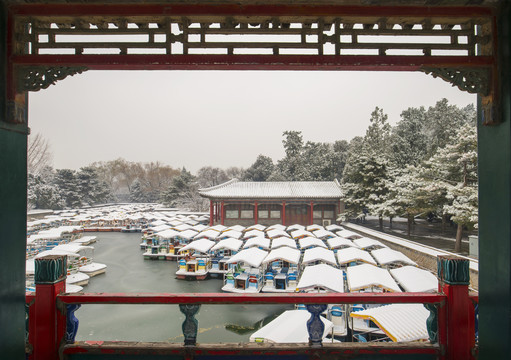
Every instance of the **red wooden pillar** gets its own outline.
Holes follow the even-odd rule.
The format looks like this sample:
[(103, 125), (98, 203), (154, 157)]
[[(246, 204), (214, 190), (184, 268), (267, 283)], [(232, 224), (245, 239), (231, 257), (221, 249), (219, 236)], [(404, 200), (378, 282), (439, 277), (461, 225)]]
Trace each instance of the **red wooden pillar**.
[[(475, 322), (473, 304), (469, 297), (468, 287), (470, 281), (469, 260), (454, 256), (448, 255), (446, 256), (438, 256), (438, 266), (439, 288), (447, 297), (447, 309), (446, 320), (447, 324), (446, 335), (440, 334), (440, 340), (445, 339), (447, 344), (446, 349), (446, 359), (473, 359), (473, 351), (475, 344)], [(445, 330), (440, 327), (440, 331)]]
[(258, 222), (258, 203), (259, 202), (255, 201), (254, 206), (254, 221), (256, 225)]
[(224, 201), (221, 202), (221, 207), (220, 211), (221, 215), (221, 225), (224, 225), (225, 212)]
[(287, 221), (285, 221), (286, 217), (285, 210), (285, 206), (286, 204), (284, 200), (282, 203), (282, 225), (286, 226), (285, 222)]
[(212, 226), (213, 226), (214, 217), (214, 213), (213, 202), (214, 201), (210, 200), (210, 220), (209, 225)]
[(49, 255), (35, 260), (35, 284), (36, 284), (34, 324), (35, 330), (33, 346), (33, 359), (38, 360), (57, 360), (59, 357), (59, 345), (63, 342), (66, 328), (66, 318), (57, 309), (57, 295), (65, 292), (65, 282), (67, 271), (67, 256), (61, 256)]
[(313, 214), (314, 204), (312, 200), (310, 203), (310, 225), (312, 225), (314, 220)]

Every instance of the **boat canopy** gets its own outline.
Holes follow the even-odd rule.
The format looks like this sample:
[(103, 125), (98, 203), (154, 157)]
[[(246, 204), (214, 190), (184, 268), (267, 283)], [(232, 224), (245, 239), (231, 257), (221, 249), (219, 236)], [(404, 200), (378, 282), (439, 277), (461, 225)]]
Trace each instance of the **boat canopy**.
[(371, 251), (371, 254), (381, 266), (386, 266), (396, 264), (402, 264), (413, 265), (417, 266), (417, 264), (401, 252), (388, 248), (382, 248), (375, 250)]
[(312, 236), (306, 236), (308, 237), (300, 238), (299, 240), (299, 244), (301, 249), (305, 249), (313, 247), (320, 247), (327, 248), (323, 240), (317, 238)]
[(204, 238), (212, 240), (215, 240), (220, 233), (214, 230), (210, 229), (206, 230), (205, 230), (195, 235), (194, 238), (196, 240)]
[(52, 249), (50, 250), (42, 251), (35, 256), (34, 259), (41, 258), (45, 256), (52, 255), (57, 255), (62, 256), (62, 255), (74, 258), (80, 257), (80, 255), (74, 252), (62, 250), (58, 250)]
[(254, 224), (256, 225), (252, 225), (246, 228), (247, 231), (255, 230), (264, 231), (266, 228), (266, 226), (259, 224)]
[(304, 226), (300, 224), (295, 224), (288, 226), (286, 230), (290, 233), (291, 232), (297, 230), (305, 230), (305, 226)]
[(314, 237), (312, 233), (308, 231), (304, 230), (295, 230), (290, 233), (292, 238), (297, 239), (298, 239), (309, 236), (312, 237)]
[(438, 280), (436, 276), (430, 272), (426, 270), (417, 268), (416, 266), (406, 266), (402, 267), (389, 270), (391, 274), (404, 290), (408, 292), (436, 292), (438, 289)]
[(256, 268), (260, 266), (262, 262), (268, 254), (268, 252), (260, 249), (256, 247), (251, 247), (253, 248), (245, 249), (232, 256), (226, 263), (235, 263), (242, 262)]
[(243, 243), (241, 240), (232, 238), (228, 238), (220, 241), (209, 250), (214, 251), (218, 250), (227, 249), (233, 251), (238, 251), (241, 247)]
[(155, 233), (163, 231), (169, 229), (171, 229), (171, 226), (164, 224), (162, 225), (157, 226), (153, 227), (150, 227), (149, 230), (151, 230)]
[(236, 231), (241, 233), (242, 232), (245, 230), (245, 227), (241, 225), (233, 225), (224, 230), (223, 232), (232, 231)]
[(330, 238), (336, 237), (336, 233), (335, 235), (333, 232), (323, 229), (318, 229), (320, 230), (313, 231), (313, 235), (316, 237), (324, 240)]
[(349, 247), (347, 248), (339, 249), (337, 252), (337, 258), (339, 265), (343, 265), (355, 261), (361, 261), (370, 264), (378, 265), (369, 253), (363, 250), (353, 247)]
[(180, 232), (172, 229), (168, 229), (163, 231), (155, 233), (155, 236), (157, 236), (162, 239), (173, 239), (176, 235), (180, 234), (178, 233)]
[[(309, 343), (309, 334), (307, 328), (307, 323), (311, 316), (309, 312), (304, 310), (287, 310), (279, 316), (263, 327), (252, 334), (250, 337), (251, 342), (284, 343)], [(327, 336), (331, 331), (333, 327), (333, 323), (323, 317), (319, 317), (324, 325), (323, 338)]]
[(280, 230), (284, 231), (286, 230), (286, 226), (285, 226), (281, 224), (276, 224), (272, 225), (267, 228), (266, 229), (267, 232), (274, 230)]
[(320, 264), (316, 265), (311, 265), (306, 267), (303, 271), (297, 286), (297, 290), (301, 290), (306, 291), (311, 289), (320, 288), (328, 291), (341, 293), (345, 292), (344, 288), (343, 271), (326, 264)]
[(427, 328), (427, 320), (431, 313), (421, 304), (392, 304), (366, 309), (361, 311), (351, 312), (351, 316), (353, 317), (371, 320), (395, 342), (406, 342), (422, 340), (429, 340)]
[(261, 247), (265, 249), (269, 249), (270, 247), (270, 239), (260, 236), (259, 236), (248, 239), (243, 246), (244, 250), (245, 248), (256, 247)]
[(288, 233), (281, 229), (273, 229), (266, 232), (266, 233), (269, 238), (272, 239), (280, 237), (285, 237), (290, 238), (290, 236)]
[(302, 265), (306, 265), (317, 261), (321, 261), (332, 265), (337, 267), (337, 263), (334, 252), (325, 248), (321, 247), (316, 247), (305, 250), (304, 255), (302, 261)]
[(362, 238), (355, 239), (354, 238), (353, 243), (357, 245), (359, 248), (364, 249), (374, 248), (376, 248), (374, 249), (387, 247), (387, 246), (378, 240), (365, 237), (360, 237)]
[(378, 287), (391, 292), (401, 292), (399, 287), (387, 270), (368, 264), (363, 264), (361, 265), (351, 266), (347, 268), (347, 282), (350, 292), (358, 291), (372, 288), (373, 287)]
[(316, 224), (314, 224), (306, 226), (306, 230), (312, 232), (320, 230), (324, 230), (324, 227), (320, 225)]
[(226, 226), (219, 224), (217, 224), (217, 225), (209, 227), (209, 229), (214, 230), (220, 232), (222, 232), (226, 230), (227, 228)]
[(194, 230), (188, 229), (190, 230), (187, 230), (183, 231), (176, 235), (176, 236), (186, 240), (191, 240), (198, 232)]
[(90, 246), (86, 246), (78, 244), (74, 244), (70, 243), (68, 244), (64, 244), (58, 245), (51, 250), (59, 250), (66, 251), (70, 252), (77, 253), (82, 250), (91, 249), (89, 250), (94, 250), (94, 247)]
[(166, 222), (160, 219), (154, 221), (149, 224), (151, 227), (155, 227), (163, 225), (167, 225)]
[(194, 250), (201, 253), (206, 253), (215, 245), (214, 241), (203, 238), (202, 239), (196, 240), (193, 241), (179, 250), (179, 252), (181, 252), (187, 250)]
[(335, 249), (349, 247), (353, 247), (357, 248), (357, 246), (350, 240), (346, 238), (338, 237), (333, 237), (335, 238), (330, 238), (326, 240), (327, 243), (330, 249)]
[(263, 231), (262, 230), (254, 229), (253, 230), (249, 230), (244, 234), (243, 239), (247, 239), (255, 237), (264, 237), (265, 235)]
[(280, 247), (284, 247), (284, 246), (292, 248), (297, 249), (297, 247), (296, 240), (286, 237), (280, 237), (273, 239), (271, 243), (271, 247), (272, 249), (276, 249)]
[(301, 253), (298, 249), (285, 246), (281, 247), (272, 250), (264, 260), (263, 263), (265, 264), (270, 263), (274, 261), (281, 260), (288, 262), (292, 264), (296, 264), (300, 261)]
[(97, 238), (97, 236), (81, 236), (83, 237), (73, 240), (73, 243), (81, 244), (82, 243), (95, 242)]
[(216, 240), (227, 238), (232, 238), (239, 239), (243, 236), (242, 232), (241, 232), (237, 230), (227, 230), (219, 234), (218, 235), (216, 239), (218, 239)]
[(334, 231), (339, 231), (344, 229), (343, 227), (337, 224), (333, 224), (326, 226), (326, 228), (325, 229), (329, 231), (336, 232)]
[(336, 232), (337, 236), (344, 237), (342, 238), (352, 239), (350, 240), (361, 238), (362, 236), (354, 232), (349, 230), (344, 229)]

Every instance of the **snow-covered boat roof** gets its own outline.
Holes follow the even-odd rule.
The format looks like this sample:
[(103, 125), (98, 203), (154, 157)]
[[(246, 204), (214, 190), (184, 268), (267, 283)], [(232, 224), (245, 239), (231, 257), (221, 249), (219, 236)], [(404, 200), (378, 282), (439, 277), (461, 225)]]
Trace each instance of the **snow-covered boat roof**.
[(252, 237), (264, 237), (265, 235), (263, 231), (262, 230), (254, 229), (246, 232), (245, 233), (243, 237), (243, 239), (248, 239)]
[(305, 250), (304, 255), (302, 261), (302, 266), (316, 261), (322, 261), (326, 263), (330, 264), (337, 267), (337, 263), (334, 252), (325, 248), (321, 247), (316, 247)]
[(394, 278), (405, 291), (410, 292), (434, 292), (438, 291), (438, 280), (436, 276), (430, 272), (426, 270), (418, 268), (415, 266), (405, 266), (389, 270), (391, 274)]
[(266, 231), (279, 230), (285, 231), (286, 230), (286, 226), (285, 226), (281, 224), (276, 224), (272, 225), (266, 228)]
[(228, 230), (221, 233), (217, 236), (217, 239), (230, 238), (240, 239), (243, 235), (242, 232), (241, 232), (237, 230)]
[(244, 250), (245, 248), (256, 247), (261, 247), (265, 249), (269, 249), (270, 247), (270, 239), (259, 236), (255, 237), (253, 237), (247, 240), (243, 246)]
[(308, 237), (300, 238), (299, 240), (299, 244), (301, 249), (305, 249), (313, 247), (321, 247), (325, 248), (327, 247), (324, 242), (324, 241), (315, 237), (311, 236), (306, 236)]
[(267, 236), (271, 239), (273, 239), (279, 237), (288, 237), (289, 239), (290, 235), (288, 233), (281, 229), (271, 229), (266, 232)]
[(216, 239), (217, 237), (220, 233), (214, 230), (208, 229), (209, 230), (205, 230), (199, 233), (194, 236), (194, 239), (198, 239), (205, 238), (212, 240)]
[(197, 230), (194, 227), (194, 226), (188, 224), (180, 223), (179, 225), (171, 227), (173, 228), (173, 229), (181, 232), (184, 231), (192, 229), (193, 230)]
[(309, 236), (314, 237), (314, 235), (310, 232), (306, 230), (302, 230), (298, 229), (299, 230), (295, 230), (290, 233), (291, 237), (295, 239), (299, 239), (300, 238)]
[(300, 224), (295, 224), (288, 226), (286, 229), (286, 231), (290, 233), (291, 232), (295, 230), (305, 230), (305, 226), (304, 226)]
[(224, 230), (224, 232), (230, 231), (234, 231), (243, 232), (245, 229), (245, 227), (241, 225), (235, 225), (231, 226)]
[(330, 231), (324, 229), (321, 229), (313, 231), (313, 235), (318, 238), (322, 239), (326, 239), (336, 237), (337, 235)]
[(180, 232), (172, 229), (168, 229), (163, 231), (155, 233), (154, 235), (157, 236), (162, 239), (172, 239), (179, 234), (180, 234)]
[(330, 249), (334, 249), (348, 247), (357, 247), (352, 241), (346, 238), (338, 237), (333, 237), (335, 238), (330, 238), (326, 240), (327, 243)]
[(387, 246), (378, 240), (366, 237), (360, 237), (362, 238), (355, 239), (354, 238), (353, 243), (357, 245), (358, 247), (362, 249), (375, 248), (383, 248), (387, 247)]
[(260, 266), (262, 262), (268, 254), (268, 252), (260, 249), (256, 247), (251, 248), (242, 250), (236, 254), (231, 257), (226, 263), (235, 263), (242, 262), (248, 265), (256, 268)]
[(264, 231), (266, 228), (267, 227), (261, 224), (256, 224), (246, 227), (246, 231), (255, 230)]
[(207, 198), (211, 198), (222, 199), (222, 198), (239, 199), (276, 198), (280, 199), (315, 198), (322, 198), (337, 199), (341, 198), (342, 194), (339, 182), (337, 180), (331, 181), (282, 181), (260, 182), (242, 182), (237, 179), (233, 179), (222, 184), (198, 190), (200, 195)]
[(335, 232), (338, 231), (343, 230), (343, 227), (337, 224), (332, 224), (325, 227), (325, 229), (329, 231)]
[(398, 285), (387, 270), (368, 264), (363, 264), (361, 265), (351, 266), (347, 268), (347, 282), (350, 292), (367, 289), (374, 287), (378, 287), (393, 292), (401, 292), (401, 291)]
[(271, 243), (271, 248), (274, 249), (285, 246), (296, 249), (297, 247), (296, 240), (286, 237), (280, 237), (273, 239)]
[(281, 247), (272, 250), (264, 260), (263, 263), (266, 264), (274, 261), (281, 260), (288, 262), (292, 264), (298, 264), (302, 253), (298, 249), (285, 246)]
[(427, 328), (427, 322), (430, 312), (421, 304), (391, 304), (367, 309), (360, 311), (352, 312), (350, 316), (365, 319), (370, 319), (395, 342), (406, 342), (429, 339)]
[(326, 264), (319, 264), (317, 265), (311, 265), (306, 267), (303, 271), (297, 286), (297, 290), (302, 290), (306, 291), (310, 289), (321, 288), (333, 292), (344, 292), (344, 288), (343, 271)]
[(349, 230), (343, 229), (344, 230), (337, 231), (336, 234), (341, 237), (353, 240), (353, 239), (357, 239), (362, 237), (362, 236), (354, 232)]
[(78, 244), (74, 244), (68, 243), (70, 244), (62, 244), (57, 246), (52, 249), (55, 250), (59, 250), (71, 252), (76, 253), (80, 252), (79, 251), (88, 249), (92, 250), (95, 248), (91, 246), (86, 246)]
[(200, 232), (208, 228), (206, 227), (208, 226), (201, 224), (197, 224), (192, 227), (193, 230)]
[(166, 230), (171, 228), (171, 226), (164, 224), (162, 225), (161, 225), (153, 227), (149, 227), (149, 229), (156, 233), (159, 232)]
[(181, 232), (175, 236), (188, 240), (189, 240), (193, 238), (198, 232), (194, 230), (188, 229), (190, 230), (186, 230)]
[(226, 226), (219, 224), (217, 224), (217, 225), (209, 227), (209, 229), (214, 230), (220, 232), (222, 232), (226, 230), (227, 228)]
[(353, 261), (361, 261), (370, 264), (378, 265), (377, 264), (373, 257), (369, 253), (363, 250), (353, 247), (349, 247), (347, 248), (339, 249), (337, 252), (337, 258), (339, 265), (347, 264)]
[(324, 227), (318, 224), (313, 224), (306, 226), (306, 230), (312, 232), (320, 230), (324, 230)]
[(149, 224), (151, 227), (155, 227), (163, 225), (167, 225), (166, 222), (160, 219), (154, 221)]
[(80, 255), (74, 252), (67, 251), (63, 250), (58, 250), (52, 249), (50, 250), (46, 250), (41, 252), (37, 254), (34, 258), (35, 259), (50, 255), (57, 255), (61, 256), (62, 255), (75, 258), (79, 257)]
[(233, 251), (238, 251), (241, 247), (243, 243), (241, 240), (233, 238), (227, 238), (220, 241), (209, 250), (214, 251), (223, 249), (227, 249)]
[(92, 242), (96, 240), (97, 238), (97, 236), (81, 236), (83, 237), (73, 240), (73, 243), (81, 244), (82, 243)]
[(211, 240), (205, 239), (207, 238), (201, 238), (203, 239), (195, 240), (193, 241), (179, 250), (179, 252), (181, 252), (187, 250), (194, 250), (197, 252), (203, 253), (207, 253), (215, 244), (215, 242)]
[[(309, 334), (307, 328), (307, 323), (311, 316), (309, 312), (305, 310), (287, 310), (279, 316), (263, 327), (255, 332), (250, 337), (250, 341), (253, 342), (278, 343), (309, 343)], [(323, 338), (328, 335), (333, 327), (333, 323), (321, 316), (320, 318), (324, 325)]]
[(376, 250), (371, 251), (371, 254), (381, 266), (385, 266), (393, 264), (400, 264), (417, 265), (417, 264), (401, 252), (388, 248), (381, 248)]

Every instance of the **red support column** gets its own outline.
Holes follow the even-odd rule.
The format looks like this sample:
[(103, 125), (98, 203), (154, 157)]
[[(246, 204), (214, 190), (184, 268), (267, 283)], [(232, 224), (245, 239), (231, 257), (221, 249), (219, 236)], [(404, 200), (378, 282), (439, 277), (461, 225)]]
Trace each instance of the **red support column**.
[(212, 226), (213, 226), (213, 224), (214, 218), (213, 220), (214, 214), (213, 202), (214, 201), (210, 200), (210, 220), (209, 225)]
[(254, 219), (256, 225), (258, 222), (258, 203), (259, 202), (255, 201), (254, 206)]
[(224, 225), (225, 212), (224, 201), (222, 201), (221, 204), (221, 210), (220, 208), (221, 216), (221, 225)]
[(312, 225), (314, 220), (313, 214), (314, 204), (312, 200), (310, 203), (310, 225)]
[[(437, 260), (439, 272), (439, 287), (447, 297), (447, 313), (446, 315), (447, 327), (446, 335), (440, 335), (440, 340), (447, 340), (446, 359), (473, 359), (473, 349), (475, 345), (475, 330), (473, 305), (469, 297), (468, 286), (470, 281), (469, 264), (469, 260), (453, 256), (439, 256)], [(445, 330), (440, 328), (440, 331)]]
[(47, 256), (35, 260), (35, 280), (36, 286), (34, 324), (35, 330), (33, 355), (33, 359), (38, 360), (57, 360), (59, 357), (59, 345), (63, 342), (66, 326), (66, 317), (57, 311), (57, 295), (65, 292), (65, 282), (67, 271), (67, 256)]
[(286, 226), (285, 221), (286, 217), (285, 210), (285, 206), (286, 204), (284, 200), (282, 203), (282, 225)]

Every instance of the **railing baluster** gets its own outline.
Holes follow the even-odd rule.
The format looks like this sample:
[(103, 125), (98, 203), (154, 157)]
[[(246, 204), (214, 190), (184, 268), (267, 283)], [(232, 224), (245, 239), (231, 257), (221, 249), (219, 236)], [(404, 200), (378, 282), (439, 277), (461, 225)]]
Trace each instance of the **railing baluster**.
[(79, 321), (74, 314), (76, 310), (77, 310), (82, 306), (78, 304), (70, 304), (66, 306), (67, 310), (66, 331), (65, 339), (66, 343), (74, 343), (77, 332), (78, 331)]
[(180, 310), (186, 317), (182, 325), (182, 329), (184, 337), (184, 346), (195, 346), (197, 337), (198, 327), (198, 320), (194, 318), (196, 313), (197, 314), (200, 308), (200, 304), (179, 304)]
[(309, 344), (313, 347), (322, 347), (322, 340), (325, 327), (319, 315), (327, 309), (327, 304), (309, 304), (305, 306), (311, 314), (311, 318), (307, 322), (307, 328), (309, 335)]

